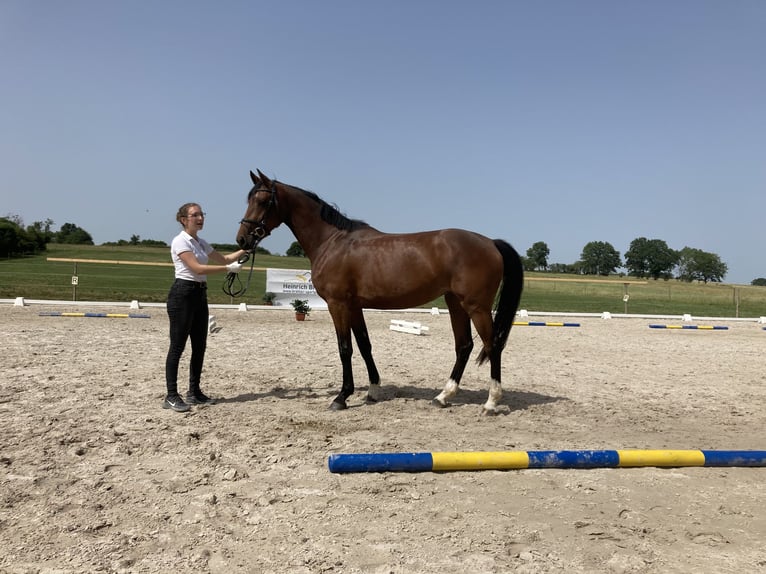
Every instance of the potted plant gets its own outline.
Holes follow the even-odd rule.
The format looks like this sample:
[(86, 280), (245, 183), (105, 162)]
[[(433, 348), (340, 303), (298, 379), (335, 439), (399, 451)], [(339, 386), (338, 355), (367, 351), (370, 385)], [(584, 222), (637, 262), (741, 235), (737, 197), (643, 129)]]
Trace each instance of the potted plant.
[(291, 301), (291, 305), (293, 306), (295, 312), (295, 316), (296, 320), (301, 321), (305, 320), (306, 315), (310, 313), (311, 309), (309, 305), (307, 300), (302, 300), (296, 299)]
[(266, 291), (263, 296), (262, 299), (265, 305), (273, 305), (276, 295), (275, 293), (268, 291)]

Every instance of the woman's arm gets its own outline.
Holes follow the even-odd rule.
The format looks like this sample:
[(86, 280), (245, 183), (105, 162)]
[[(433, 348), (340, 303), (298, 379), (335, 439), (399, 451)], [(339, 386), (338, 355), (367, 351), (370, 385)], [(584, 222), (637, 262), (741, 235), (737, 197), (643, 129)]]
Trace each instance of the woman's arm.
[[(207, 256), (221, 264), (218, 265), (200, 264), (194, 255), (191, 251), (186, 251), (178, 254), (178, 256), (190, 270), (196, 274), (202, 275), (206, 275), (218, 273), (226, 273), (228, 271), (226, 264), (236, 261), (237, 257), (231, 257), (235, 254), (224, 256), (214, 251)], [(212, 257), (213, 253), (217, 253), (218, 257)]]
[(221, 254), (216, 250), (214, 250), (208, 254), (208, 257), (217, 263), (224, 265), (228, 263), (238, 261), (239, 257), (247, 252), (244, 250), (240, 250), (230, 254), (226, 255)]

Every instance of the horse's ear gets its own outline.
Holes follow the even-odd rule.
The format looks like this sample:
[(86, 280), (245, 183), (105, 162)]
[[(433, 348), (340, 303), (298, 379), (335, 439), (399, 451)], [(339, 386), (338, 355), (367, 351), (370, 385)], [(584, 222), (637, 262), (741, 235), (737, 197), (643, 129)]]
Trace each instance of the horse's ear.
[(251, 170), (250, 173), (251, 179), (254, 185), (260, 185), (260, 181), (258, 177)]
[(257, 171), (259, 176), (260, 180), (265, 186), (270, 187), (272, 183), (270, 179), (266, 176), (258, 169)]

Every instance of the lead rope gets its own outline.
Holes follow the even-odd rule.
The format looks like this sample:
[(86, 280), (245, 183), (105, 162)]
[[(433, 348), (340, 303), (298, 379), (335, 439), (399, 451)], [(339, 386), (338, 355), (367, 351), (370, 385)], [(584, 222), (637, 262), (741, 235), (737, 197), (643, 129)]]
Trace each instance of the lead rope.
[[(252, 257), (250, 269), (247, 280), (244, 286), (239, 278), (239, 273), (227, 273), (222, 289), (225, 294), (231, 297), (238, 297), (244, 294), (249, 287), (254, 269), (255, 256), (253, 252), (246, 252), (238, 258), (238, 263), (243, 264), (247, 262), (251, 257), (251, 253), (252, 253)], [(236, 291), (234, 286), (236, 282), (237, 286)]]

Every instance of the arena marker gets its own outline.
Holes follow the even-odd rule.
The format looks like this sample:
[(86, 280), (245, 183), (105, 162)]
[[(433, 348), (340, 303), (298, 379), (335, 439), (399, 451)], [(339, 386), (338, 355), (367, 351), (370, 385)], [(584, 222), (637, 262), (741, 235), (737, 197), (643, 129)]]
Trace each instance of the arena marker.
[(419, 322), (392, 319), (390, 322), (390, 330), (395, 331), (412, 334), (419, 335), (427, 333), (430, 327), (423, 325)]

